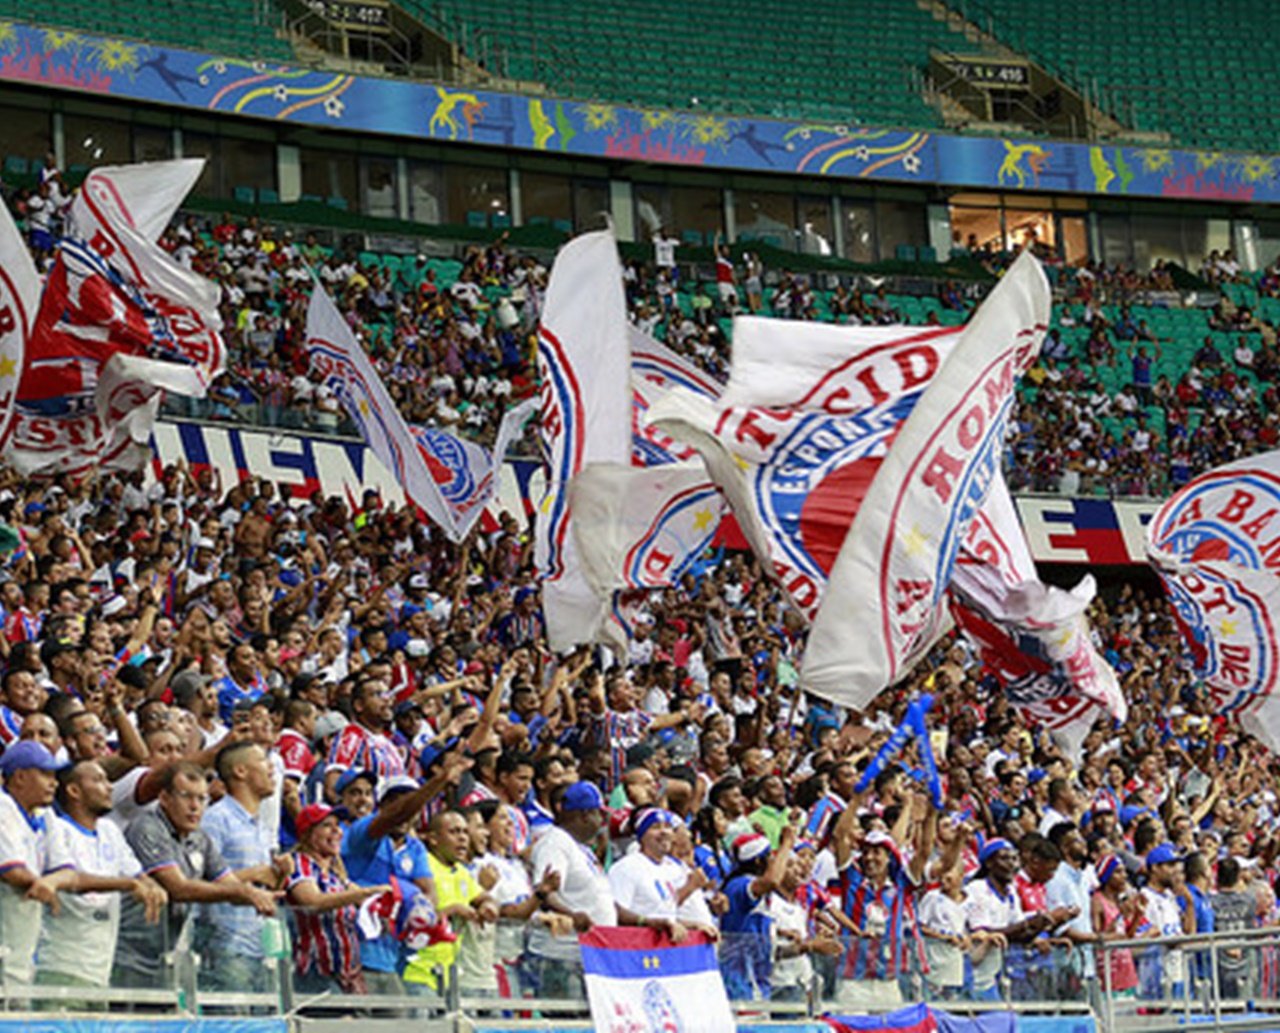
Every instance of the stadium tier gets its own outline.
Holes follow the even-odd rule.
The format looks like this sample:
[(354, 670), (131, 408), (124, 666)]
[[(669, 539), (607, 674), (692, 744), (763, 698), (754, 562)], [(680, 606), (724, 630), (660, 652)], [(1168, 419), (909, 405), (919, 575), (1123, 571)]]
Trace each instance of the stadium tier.
[(948, 28), (912, 0), (819, 1), (783, 11), (768, 0), (743, 0), (728, 11), (717, 5), (690, 5), (674, 0), (655, 0), (639, 5), (618, 0), (587, 4), (566, 0), (408, 0), (406, 7), (425, 9), (460, 46), (478, 48), (483, 33), (505, 53), (507, 74), (514, 78), (543, 79), (552, 93), (618, 103), (817, 120), (845, 124), (881, 124), (926, 127), (938, 124), (937, 113), (920, 99), (916, 71), (927, 64), (931, 45), (962, 54), (976, 49), (962, 34)]
[(1101, 0), (959, 0), (948, 5), (1019, 53), (1024, 53), (1078, 88), (1100, 90), (1102, 103), (1124, 124), (1136, 130), (1167, 134), (1174, 143), (1208, 148), (1273, 152), (1280, 143), (1280, 121), (1268, 88), (1258, 88), (1273, 78), (1276, 55), (1273, 41), (1280, 24), (1275, 6), (1263, 0), (1174, 0), (1157, 6)]
[(278, 36), (279, 14), (271, 18), (272, 5), (256, 0), (195, 0), (189, 3), (176, 0), (156, 0), (141, 4), (123, 0), (104, 0), (100, 3), (77, 0), (53, 0), (47, 3), (24, 0), (0, 0), (0, 17), (47, 27), (52, 32), (51, 42), (59, 48), (74, 49), (78, 44), (75, 32), (89, 32), (178, 47), (199, 47), (224, 56), (256, 60), (294, 60), (293, 48)]

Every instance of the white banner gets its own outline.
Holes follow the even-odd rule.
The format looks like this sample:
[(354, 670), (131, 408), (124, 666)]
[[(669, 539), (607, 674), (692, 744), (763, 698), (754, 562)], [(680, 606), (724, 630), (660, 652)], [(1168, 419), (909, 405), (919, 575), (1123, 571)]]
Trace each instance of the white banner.
[(322, 286), (316, 282), (308, 308), (306, 347), (311, 368), (334, 393), (372, 451), (392, 473), (411, 501), (420, 506), (451, 540), (458, 541), (461, 536), (449, 509), (414, 437), (360, 343)]
[(633, 400), (630, 384), (629, 336), (617, 243), (609, 230), (577, 236), (559, 252), (551, 272), (538, 339), (538, 359), (541, 400), (540, 430), (549, 468), (547, 492), (539, 509), (535, 543), (536, 561), (543, 581), (542, 600), (551, 649), (561, 651), (595, 639), (603, 624), (608, 602), (593, 591), (582, 570), (571, 529), (573, 516), (570, 490), (574, 478), (590, 463), (627, 464), (631, 451), (631, 412)]
[(903, 425), (864, 498), (833, 567), (826, 596), (811, 629), (802, 675), (805, 685), (832, 699), (859, 709), (902, 675), (925, 651), (944, 627), (941, 604), (972, 517), (982, 506), (999, 471), (1008, 416), (1018, 378), (1034, 362), (1049, 321), (1051, 301), (1048, 283), (1036, 259), (1024, 252), (982, 304)]

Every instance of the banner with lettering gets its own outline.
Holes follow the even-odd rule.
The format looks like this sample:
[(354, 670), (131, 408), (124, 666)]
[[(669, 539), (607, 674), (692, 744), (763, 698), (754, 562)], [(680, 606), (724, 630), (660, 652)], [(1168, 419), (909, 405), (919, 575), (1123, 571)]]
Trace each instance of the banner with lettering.
[(1193, 480), (1160, 508), (1149, 525), (1148, 554), (1169, 595), (1182, 636), (1197, 673), (1210, 689), (1217, 711), (1231, 716), (1273, 750), (1280, 749), (1280, 701), (1276, 700), (1280, 653), (1277, 630), (1280, 625), (1280, 450), (1221, 466)]
[(983, 302), (895, 436), (885, 458), (872, 480), (835, 560), (825, 598), (811, 628), (802, 675), (805, 685), (832, 699), (859, 708), (905, 673), (946, 628), (942, 602), (971, 522), (982, 507), (1000, 470), (1004, 437), (1018, 379), (1035, 360), (1049, 320), (1052, 294), (1041, 266), (1029, 252), (1024, 252)]

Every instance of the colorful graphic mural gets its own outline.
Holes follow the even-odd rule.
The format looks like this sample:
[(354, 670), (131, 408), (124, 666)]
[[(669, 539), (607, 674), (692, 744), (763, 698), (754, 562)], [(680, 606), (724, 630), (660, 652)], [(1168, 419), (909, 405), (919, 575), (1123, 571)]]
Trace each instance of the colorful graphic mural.
[(0, 81), (35, 83), (125, 99), (178, 105), (241, 116), (428, 139), (665, 164), (999, 189), (1257, 202), (1280, 202), (1280, 156), (958, 136), (944, 133), (846, 125), (823, 125), (627, 107), (350, 75), (225, 58), (133, 42), (0, 22)]

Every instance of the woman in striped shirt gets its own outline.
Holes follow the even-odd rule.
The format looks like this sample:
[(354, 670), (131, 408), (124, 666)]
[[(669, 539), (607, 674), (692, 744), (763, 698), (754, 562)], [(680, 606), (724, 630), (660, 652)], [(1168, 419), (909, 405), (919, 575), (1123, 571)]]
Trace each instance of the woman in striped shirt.
[(341, 859), (343, 830), (332, 809), (320, 803), (303, 807), (294, 820), (300, 842), (293, 858), (294, 867), (286, 885), (288, 900), (295, 909), (296, 936), (294, 945), (296, 990), (307, 995), (331, 990), (342, 993), (365, 993), (365, 985), (360, 963), (359, 935), (356, 924), (358, 906), (368, 898), (390, 890), (390, 886), (356, 886), (347, 880)]

